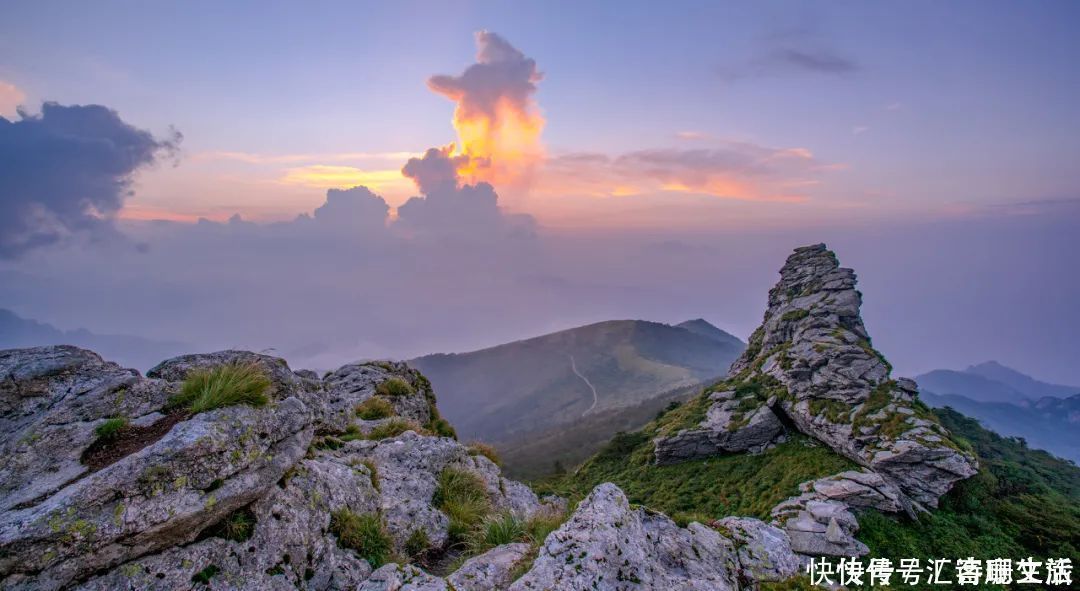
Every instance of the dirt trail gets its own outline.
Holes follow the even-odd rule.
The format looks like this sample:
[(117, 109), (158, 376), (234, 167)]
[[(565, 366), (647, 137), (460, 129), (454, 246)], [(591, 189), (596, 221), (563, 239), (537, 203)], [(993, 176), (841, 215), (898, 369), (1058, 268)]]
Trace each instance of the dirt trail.
[(586, 376), (585, 376), (576, 368), (576, 364), (573, 355), (568, 355), (570, 359), (571, 368), (574, 374), (582, 380), (583, 380), (592, 392), (593, 400), (592, 405), (581, 414), (584, 416), (593, 410), (597, 406), (598, 400), (598, 395), (596, 389)]

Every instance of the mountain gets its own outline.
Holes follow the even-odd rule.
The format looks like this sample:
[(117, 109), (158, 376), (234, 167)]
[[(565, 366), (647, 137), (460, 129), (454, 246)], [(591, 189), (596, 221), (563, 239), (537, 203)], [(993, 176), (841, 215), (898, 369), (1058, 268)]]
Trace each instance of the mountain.
[(96, 334), (84, 329), (63, 331), (49, 324), (23, 318), (6, 309), (0, 309), (0, 349), (51, 345), (68, 344), (100, 351), (107, 356), (126, 366), (142, 369), (147, 369), (161, 359), (176, 355), (190, 348), (181, 342), (159, 341), (128, 335), (106, 335)]
[(924, 391), (930, 391), (946, 395), (958, 395), (978, 402), (1019, 404), (1029, 400), (1025, 394), (1008, 385), (980, 375), (961, 371), (938, 369), (916, 376), (916, 380)]
[(934, 370), (916, 378), (920, 385), (920, 397), (930, 406), (941, 408), (948, 406), (978, 420), (985, 426), (1002, 435), (1025, 438), (1027, 445), (1049, 451), (1059, 456), (1080, 463), (1080, 438), (1076, 435), (1080, 427), (1080, 389), (1043, 382), (993, 361), (968, 367), (965, 371)]
[[(953, 409), (930, 410), (920, 399), (915, 381), (891, 377), (891, 365), (873, 346), (860, 315), (861, 300), (852, 270), (840, 268), (834, 254), (821, 245), (797, 248), (781, 269), (780, 280), (770, 292), (764, 320), (727, 376), (679, 406), (667, 411), (638, 432), (621, 433), (578, 469), (544, 483), (539, 489), (579, 498), (601, 483), (613, 483), (626, 493), (628, 500), (672, 515), (677, 522), (709, 523), (729, 531), (747, 515), (772, 521), (768, 532), (747, 543), (758, 544), (765, 538), (802, 556), (913, 558), (972, 556), (982, 559), (1035, 556), (1074, 556), (1080, 546), (1080, 470), (1073, 464), (992, 433)], [(736, 530), (760, 531), (756, 525)]]
[(978, 402), (1024, 404), (1031, 400), (1047, 397), (1065, 398), (1080, 393), (1080, 387), (1064, 386), (1043, 382), (993, 361), (971, 366), (963, 371), (940, 369), (925, 373), (915, 378), (923, 389), (941, 395), (957, 395)]
[(1080, 394), (1067, 398), (1046, 397), (1022, 405), (1000, 402), (982, 402), (954, 394), (940, 395), (927, 390), (922, 390), (919, 397), (935, 409), (949, 407), (977, 420), (986, 427), (1001, 435), (1023, 438), (1030, 447), (1046, 450), (1060, 457), (1080, 464)]
[[(441, 408), (464, 438), (509, 444), (535, 439), (538, 433), (573, 425), (584, 420), (644, 404), (672, 392), (720, 376), (744, 348), (740, 340), (702, 320), (690, 321), (691, 328), (637, 320), (619, 320), (601, 322), (468, 353), (427, 355), (407, 362), (428, 377), (439, 394)], [(614, 431), (598, 433), (604, 442)]]
[(989, 361), (966, 368), (965, 373), (978, 375), (1008, 386), (1029, 398), (1036, 399), (1047, 397), (1066, 398), (1080, 393), (1080, 386), (1070, 386), (1054, 384), (1044, 382), (994, 361)]

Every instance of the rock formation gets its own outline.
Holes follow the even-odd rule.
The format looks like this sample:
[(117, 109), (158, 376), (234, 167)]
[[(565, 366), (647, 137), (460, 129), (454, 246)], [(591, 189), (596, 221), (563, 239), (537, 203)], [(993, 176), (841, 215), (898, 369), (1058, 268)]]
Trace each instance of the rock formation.
[(796, 249), (780, 271), (780, 281), (770, 291), (763, 323), (753, 334), (745, 353), (732, 365), (728, 377), (707, 394), (705, 417), (699, 424), (655, 440), (655, 454), (658, 465), (729, 452), (762, 450), (782, 434), (784, 424), (816, 439), (866, 469), (804, 484), (804, 493), (781, 504), (772, 512), (776, 522), (783, 525), (796, 552), (807, 554), (853, 555), (866, 549), (852, 537), (858, 526), (850, 507), (872, 507), (884, 511), (916, 511), (933, 506), (959, 480), (975, 475), (978, 465), (973, 454), (961, 448), (917, 397), (917, 385), (909, 379), (890, 379), (891, 366), (873, 347), (860, 315), (861, 297), (853, 270), (840, 267), (834, 254), (820, 244)]

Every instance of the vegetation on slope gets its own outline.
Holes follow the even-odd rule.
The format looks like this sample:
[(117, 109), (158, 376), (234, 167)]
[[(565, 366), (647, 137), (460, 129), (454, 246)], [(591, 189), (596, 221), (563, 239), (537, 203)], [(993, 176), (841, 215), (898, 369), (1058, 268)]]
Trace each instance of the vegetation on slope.
[(905, 518), (872, 512), (859, 515), (861, 530), (858, 537), (871, 548), (872, 556), (892, 557), (952, 558), (973, 556), (980, 559), (1034, 557), (1038, 559), (1080, 556), (1080, 467), (1039, 450), (1029, 449), (1021, 440), (1001, 437), (981, 427), (978, 422), (949, 408), (934, 410), (944, 425), (957, 437), (965, 439), (975, 448), (980, 460), (980, 471), (976, 476), (961, 482), (942, 499), (939, 509), (915, 522)]
[(640, 431), (633, 433), (620, 433), (595, 456), (574, 473), (537, 483), (536, 488), (580, 499), (599, 483), (613, 482), (622, 488), (630, 501), (668, 514), (678, 522), (707, 521), (729, 515), (755, 516), (767, 520), (771, 508), (784, 499), (797, 494), (799, 483), (856, 467), (851, 462), (808, 438), (799, 435), (759, 455), (733, 454), (665, 466), (656, 466), (653, 462), (653, 437), (686, 421), (686, 415), (694, 415), (697, 398), (663, 415)]

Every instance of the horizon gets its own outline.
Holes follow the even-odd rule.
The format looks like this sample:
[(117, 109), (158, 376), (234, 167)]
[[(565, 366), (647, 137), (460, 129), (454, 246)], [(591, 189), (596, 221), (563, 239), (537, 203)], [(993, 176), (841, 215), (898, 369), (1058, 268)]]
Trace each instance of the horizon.
[(1015, 4), (813, 5), (779, 2), (748, 6), (631, 4), (611, 19), (611, 4), (552, 11), (546, 5), (476, 2), (452, 6), (324, 4), (314, 8), (201, 5), (197, 11), (111, 4), (98, 7), (16, 2), (7, 7), (0, 35), (0, 308), (60, 328), (183, 342), (195, 348), (272, 348), (290, 360), (329, 367), (350, 360), (471, 351), (616, 317), (674, 324), (699, 317), (744, 340), (759, 321), (778, 268), (793, 247), (825, 241), (859, 277), (864, 316), (874, 342), (906, 376), (995, 360), (1049, 383), (1078, 384), (1080, 278), (1069, 272), (1080, 249), (1080, 173), (1072, 163), (1080, 142), (1075, 92), (1080, 74), (1071, 64), (1080, 53), (1071, 25), (1080, 14), (1076, 3)]

